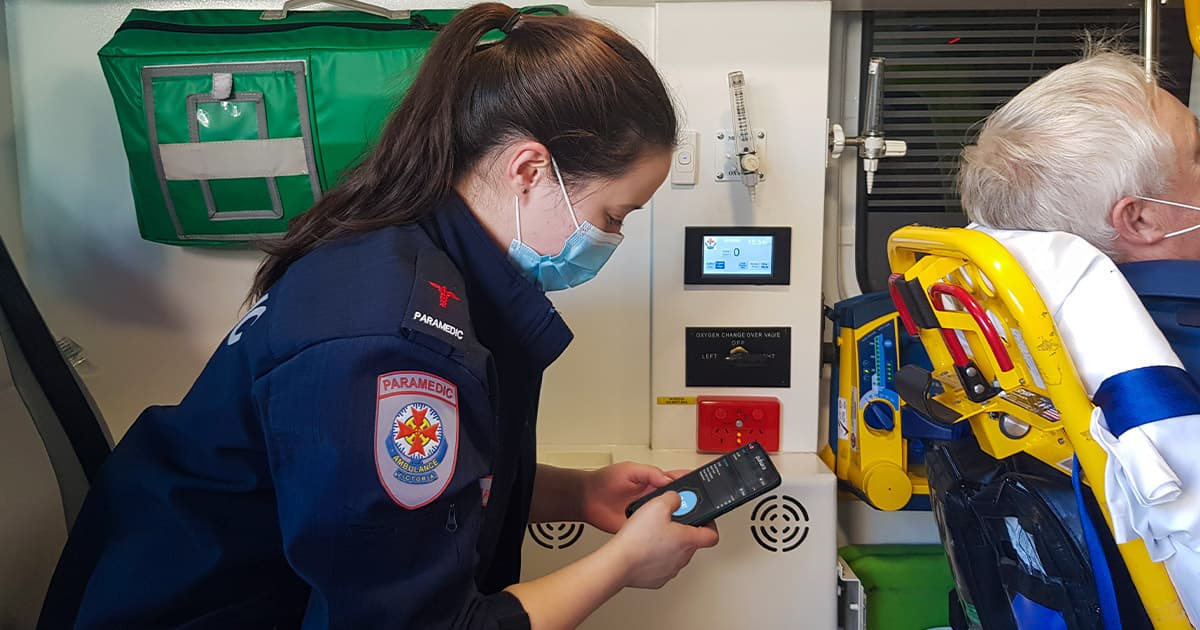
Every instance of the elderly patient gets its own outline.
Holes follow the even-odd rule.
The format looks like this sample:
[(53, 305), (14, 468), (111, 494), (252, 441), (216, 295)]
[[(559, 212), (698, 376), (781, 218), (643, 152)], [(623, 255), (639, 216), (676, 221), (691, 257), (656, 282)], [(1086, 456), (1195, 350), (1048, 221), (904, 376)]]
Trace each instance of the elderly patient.
[(965, 149), (959, 183), (962, 201), (974, 227), (994, 236), (1015, 256), (1045, 300), (1089, 395), (1098, 406), (1092, 418), (1092, 434), (1108, 454), (1106, 500), (1112, 512), (1118, 543), (1142, 537), (1155, 560), (1164, 562), (1193, 625), (1200, 626), (1200, 415), (1200, 390), (1114, 263), (1200, 258), (1200, 134), (1196, 117), (1178, 100), (1146, 79), (1138, 59), (1099, 50), (1038, 80), (988, 118), (975, 145)]

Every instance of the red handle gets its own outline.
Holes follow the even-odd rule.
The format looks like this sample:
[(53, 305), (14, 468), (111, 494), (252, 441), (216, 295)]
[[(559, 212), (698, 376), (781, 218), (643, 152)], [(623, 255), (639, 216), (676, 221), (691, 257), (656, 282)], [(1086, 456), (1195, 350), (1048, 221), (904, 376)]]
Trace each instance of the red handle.
[[(957, 300), (975, 320), (994, 355), (1001, 372), (1013, 370), (1013, 362), (995, 326), (972, 295), (961, 287), (945, 283), (939, 283), (930, 287), (929, 294), (934, 308), (940, 311), (948, 310), (939, 298), (949, 296)], [(949, 331), (943, 329), (942, 334), (958, 367), (965, 367), (969, 360), (956, 335)]]

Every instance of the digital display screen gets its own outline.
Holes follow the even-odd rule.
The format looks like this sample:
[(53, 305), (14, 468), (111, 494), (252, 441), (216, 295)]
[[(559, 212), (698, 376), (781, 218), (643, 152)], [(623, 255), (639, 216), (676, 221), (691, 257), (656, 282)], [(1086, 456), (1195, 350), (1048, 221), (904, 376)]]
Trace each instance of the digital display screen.
[(705, 235), (703, 239), (702, 248), (703, 276), (770, 276), (773, 272), (773, 253), (774, 237), (769, 235)]
[(764, 461), (765, 456), (759, 448), (757, 454), (752, 454), (747, 449), (734, 452), (700, 469), (698, 475), (704, 483), (704, 490), (715, 509), (720, 509), (735, 502), (751, 493), (769, 485), (766, 475), (767, 465)]

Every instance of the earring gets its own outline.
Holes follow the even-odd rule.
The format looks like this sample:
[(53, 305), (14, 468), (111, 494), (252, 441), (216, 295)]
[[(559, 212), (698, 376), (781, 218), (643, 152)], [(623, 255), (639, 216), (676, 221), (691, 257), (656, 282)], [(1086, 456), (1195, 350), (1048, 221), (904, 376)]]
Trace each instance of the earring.
[(527, 188), (523, 188), (522, 190), (522, 194), (526, 194), (528, 193), (528, 189)]

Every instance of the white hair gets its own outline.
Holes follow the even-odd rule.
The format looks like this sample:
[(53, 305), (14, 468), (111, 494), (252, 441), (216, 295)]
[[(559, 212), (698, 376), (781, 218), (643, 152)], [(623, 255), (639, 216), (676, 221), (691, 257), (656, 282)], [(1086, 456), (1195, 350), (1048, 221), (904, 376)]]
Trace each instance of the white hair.
[(1174, 161), (1172, 139), (1160, 125), (1153, 110), (1156, 84), (1147, 80), (1138, 57), (1102, 50), (1056, 70), (1026, 88), (986, 119), (976, 144), (964, 149), (958, 183), (963, 206), (971, 221), (993, 228), (1075, 233), (1112, 257), (1116, 235), (1109, 212), (1121, 197), (1139, 195), (1151, 196), (1162, 190)]

